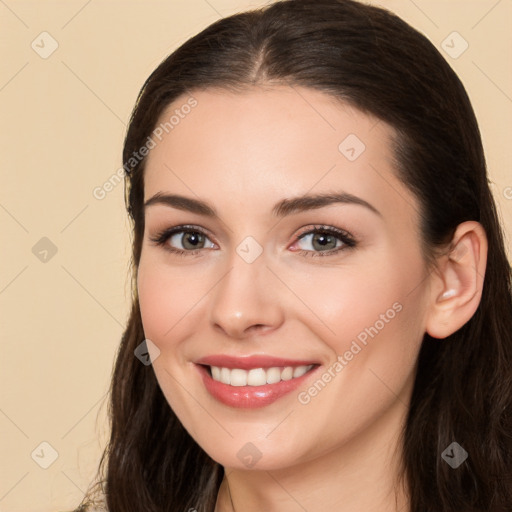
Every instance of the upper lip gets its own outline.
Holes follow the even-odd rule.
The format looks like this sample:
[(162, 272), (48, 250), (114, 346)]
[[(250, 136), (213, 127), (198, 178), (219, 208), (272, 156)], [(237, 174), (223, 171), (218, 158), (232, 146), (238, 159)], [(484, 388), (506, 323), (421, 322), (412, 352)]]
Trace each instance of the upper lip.
[(196, 361), (196, 364), (220, 367), (234, 369), (232, 368), (246, 369), (278, 367), (284, 367), (291, 366), (293, 367), (320, 364), (316, 361), (308, 360), (297, 360), (287, 359), (262, 355), (256, 355), (241, 357), (232, 356), (219, 354), (220, 355), (212, 355), (200, 358)]

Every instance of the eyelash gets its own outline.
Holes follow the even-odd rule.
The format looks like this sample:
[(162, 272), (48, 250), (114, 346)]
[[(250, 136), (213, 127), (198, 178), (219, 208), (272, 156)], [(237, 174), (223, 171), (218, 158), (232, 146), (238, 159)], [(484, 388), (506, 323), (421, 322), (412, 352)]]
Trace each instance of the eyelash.
[[(314, 234), (324, 234), (331, 235), (340, 240), (344, 245), (337, 248), (324, 251), (311, 251), (302, 249), (295, 251), (300, 255), (306, 257), (322, 257), (334, 255), (342, 251), (356, 247), (357, 243), (353, 237), (348, 232), (331, 226), (319, 225), (315, 225), (313, 229), (303, 232), (299, 235), (294, 243), (300, 240), (307, 235)], [(162, 246), (171, 253), (181, 256), (194, 256), (204, 249), (186, 250), (177, 249), (166, 244), (170, 237), (178, 233), (199, 233), (208, 238), (207, 232), (197, 226), (187, 225), (183, 225), (163, 230), (149, 240), (158, 246)]]

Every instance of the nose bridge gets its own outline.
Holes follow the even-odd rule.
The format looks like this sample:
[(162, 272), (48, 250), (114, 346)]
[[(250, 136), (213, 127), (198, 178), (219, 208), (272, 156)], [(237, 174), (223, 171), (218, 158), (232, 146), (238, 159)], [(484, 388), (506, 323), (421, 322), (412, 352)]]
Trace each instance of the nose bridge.
[(210, 312), (211, 322), (230, 336), (237, 337), (243, 336), (246, 331), (255, 326), (262, 328), (277, 327), (282, 320), (282, 316), (276, 294), (276, 288), (271, 281), (276, 279), (267, 267), (267, 259), (262, 247), (253, 239), (247, 238), (234, 248), (227, 261), (227, 270), (217, 285), (212, 291)]

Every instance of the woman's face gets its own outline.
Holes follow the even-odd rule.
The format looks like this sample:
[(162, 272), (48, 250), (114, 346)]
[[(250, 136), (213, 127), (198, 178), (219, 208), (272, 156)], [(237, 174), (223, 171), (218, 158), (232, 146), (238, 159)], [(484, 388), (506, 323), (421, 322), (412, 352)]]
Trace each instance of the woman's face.
[[(153, 351), (153, 368), (164, 395), (188, 432), (211, 457), (226, 467), (272, 469), (288, 467), (336, 451), (353, 449), (380, 436), (394, 436), (407, 409), (413, 382), (414, 368), (425, 328), (430, 282), (420, 251), (417, 200), (395, 177), (390, 147), (391, 127), (319, 92), (304, 88), (282, 86), (271, 90), (251, 89), (244, 93), (207, 90), (175, 101), (165, 112), (153, 136), (145, 172), (145, 229), (138, 275), (138, 291), (145, 335), (158, 349)], [(202, 361), (225, 369), (213, 370), (216, 381)]]

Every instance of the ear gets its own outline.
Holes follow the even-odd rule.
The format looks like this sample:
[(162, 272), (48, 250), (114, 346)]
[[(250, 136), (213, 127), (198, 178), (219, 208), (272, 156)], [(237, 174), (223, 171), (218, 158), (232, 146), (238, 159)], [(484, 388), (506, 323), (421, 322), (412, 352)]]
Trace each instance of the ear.
[(440, 257), (436, 271), (432, 276), (434, 281), (431, 287), (430, 307), (427, 312), (426, 323), (426, 331), (432, 337), (442, 339), (452, 334), (469, 321), (477, 309), (481, 298), (487, 260), (487, 252), (488, 246), (487, 237), (482, 225), (475, 221), (466, 221), (459, 225), (454, 234), (449, 253)]

